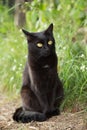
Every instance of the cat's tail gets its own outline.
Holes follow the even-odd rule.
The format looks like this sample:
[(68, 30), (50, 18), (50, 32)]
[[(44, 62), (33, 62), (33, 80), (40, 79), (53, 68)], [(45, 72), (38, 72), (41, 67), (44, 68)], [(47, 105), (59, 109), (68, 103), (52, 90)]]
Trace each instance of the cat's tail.
[(38, 112), (30, 111), (24, 111), (22, 107), (21, 107), (17, 109), (16, 110), (13, 116), (13, 120), (18, 122), (27, 123), (33, 121), (45, 121), (46, 119), (46, 115), (42, 113)]

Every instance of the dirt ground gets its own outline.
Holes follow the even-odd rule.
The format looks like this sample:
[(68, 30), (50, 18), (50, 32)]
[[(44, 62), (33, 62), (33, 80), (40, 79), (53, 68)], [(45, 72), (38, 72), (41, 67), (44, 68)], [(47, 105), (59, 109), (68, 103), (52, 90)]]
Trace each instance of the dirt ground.
[(32, 122), (25, 124), (21, 123), (17, 123), (12, 120), (12, 116), (15, 110), (19, 105), (20, 107), (20, 104), (19, 99), (9, 100), (9, 99), (6, 95), (2, 95), (0, 92), (0, 130), (87, 130), (87, 112), (85, 111), (81, 111), (74, 113), (61, 113), (61, 115), (53, 117), (48, 120), (44, 122)]

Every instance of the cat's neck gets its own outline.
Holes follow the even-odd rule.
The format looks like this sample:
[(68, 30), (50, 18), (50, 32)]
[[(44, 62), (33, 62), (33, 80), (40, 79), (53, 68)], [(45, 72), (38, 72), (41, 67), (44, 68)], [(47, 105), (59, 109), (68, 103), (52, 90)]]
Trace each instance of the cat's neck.
[(57, 57), (55, 53), (54, 55), (47, 57), (42, 58), (37, 60), (37, 59), (34, 58), (36, 57), (28, 56), (28, 63), (30, 67), (32, 70), (45, 71), (46, 69), (46, 71), (51, 68), (57, 67)]

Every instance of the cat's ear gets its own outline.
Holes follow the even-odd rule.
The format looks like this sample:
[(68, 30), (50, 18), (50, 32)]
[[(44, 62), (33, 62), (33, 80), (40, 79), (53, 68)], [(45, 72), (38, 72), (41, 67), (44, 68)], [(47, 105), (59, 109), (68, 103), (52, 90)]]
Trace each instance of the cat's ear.
[(53, 31), (53, 23), (51, 23), (48, 28), (47, 28), (45, 32), (48, 33), (52, 33)]
[(29, 32), (24, 29), (22, 29), (22, 30), (26, 37), (28, 41), (31, 41), (33, 39), (33, 35)]

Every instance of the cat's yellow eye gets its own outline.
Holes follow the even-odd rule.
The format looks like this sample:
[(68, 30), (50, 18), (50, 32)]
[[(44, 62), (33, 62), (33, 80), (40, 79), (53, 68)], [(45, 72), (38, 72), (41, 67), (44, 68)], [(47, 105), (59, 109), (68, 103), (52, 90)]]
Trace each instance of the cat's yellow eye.
[(42, 43), (37, 43), (37, 47), (41, 48), (43, 45)]
[(48, 41), (48, 45), (52, 45), (54, 43), (51, 41), (52, 40)]

